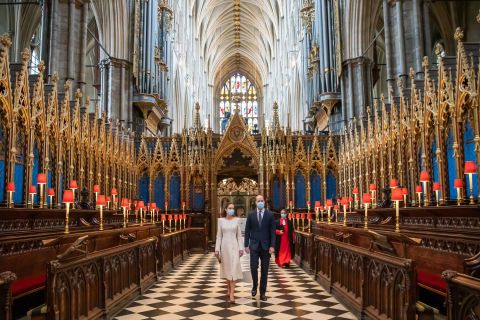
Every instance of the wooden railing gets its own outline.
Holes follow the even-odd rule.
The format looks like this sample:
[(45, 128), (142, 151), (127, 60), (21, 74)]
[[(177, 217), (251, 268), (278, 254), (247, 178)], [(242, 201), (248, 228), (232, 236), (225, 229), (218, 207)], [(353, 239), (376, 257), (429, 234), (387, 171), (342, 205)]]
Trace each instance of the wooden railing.
[(413, 261), (409, 259), (405, 259), (374, 252), (324, 237), (318, 236), (314, 239), (315, 261), (315, 273), (317, 281), (336, 296), (360, 317), (366, 316), (372, 319), (415, 320), (415, 285), (416, 281), (415, 268)]
[(453, 271), (447, 270), (442, 274), (442, 278), (446, 281), (448, 286), (447, 293), (447, 315), (449, 320), (475, 320), (480, 319), (480, 279)]
[(83, 258), (65, 262), (57, 260), (49, 262), (47, 270), (47, 297), (48, 319), (78, 319), (82, 318), (97, 319), (109, 317), (126, 305), (131, 299), (137, 296), (157, 280), (155, 249), (157, 240), (156, 236), (146, 239), (123, 245), (103, 251), (98, 251), (87, 255)]
[(295, 232), (295, 263), (299, 266), (303, 268), (307, 271), (312, 272), (314, 265), (314, 253), (313, 249), (314, 243), (314, 236), (312, 233), (304, 232), (297, 230)]

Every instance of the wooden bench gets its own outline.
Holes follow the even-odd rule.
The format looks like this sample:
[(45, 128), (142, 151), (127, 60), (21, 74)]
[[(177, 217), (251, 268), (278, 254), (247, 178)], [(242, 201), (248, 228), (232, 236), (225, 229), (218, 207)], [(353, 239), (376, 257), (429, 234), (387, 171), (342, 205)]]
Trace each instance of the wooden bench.
[(413, 261), (409, 259), (395, 257), (385, 254), (372, 252), (367, 249), (354, 246), (332, 239), (316, 235), (314, 242), (315, 258), (315, 276), (317, 281), (349, 308), (360, 318), (366, 316), (371, 319), (414, 320), (416, 315), (415, 304), (416, 300), (414, 287), (416, 282), (415, 265)]
[(105, 250), (101, 250), (87, 255), (80, 259), (72, 259), (69, 255), (61, 260), (55, 260), (48, 263), (47, 280), (48, 285), (47, 292), (47, 305), (48, 319), (64, 320), (85, 318), (90, 319), (108, 318), (125, 306), (133, 299), (140, 295), (157, 280), (156, 248), (157, 238), (151, 237)]
[(453, 271), (447, 270), (442, 274), (442, 278), (447, 282), (448, 289), (447, 290), (447, 316), (449, 320), (470, 320), (480, 319), (480, 279)]

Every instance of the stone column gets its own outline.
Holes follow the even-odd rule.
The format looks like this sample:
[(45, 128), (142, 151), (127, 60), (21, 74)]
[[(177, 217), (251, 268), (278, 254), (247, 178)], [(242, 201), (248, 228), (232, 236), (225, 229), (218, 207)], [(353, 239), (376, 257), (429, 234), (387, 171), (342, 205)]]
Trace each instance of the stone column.
[[(86, 82), (85, 78), (86, 62), (87, 38), (88, 19), (89, 1), (86, 1), (83, 5), (81, 9), (80, 32), (80, 51), (78, 77), (78, 87), (83, 93), (85, 90), (85, 86)], [(82, 104), (81, 108), (83, 113), (87, 109), (88, 111), (88, 106), (85, 106), (84, 102), (86, 97), (82, 97)]]
[(405, 53), (406, 55), (405, 48), (404, 28), (403, 13), (403, 0), (397, 0), (395, 7), (396, 19), (396, 40), (398, 45), (398, 49), (396, 53), (398, 69), (398, 76), (402, 78), (405, 82), (407, 75), (406, 62)]
[(383, 11), (384, 21), (385, 43), (385, 58), (387, 70), (387, 81), (389, 85), (394, 86), (395, 82), (394, 69), (392, 63), (392, 33), (391, 29), (390, 8), (387, 0), (383, 0)]
[(417, 77), (419, 79), (423, 78), (423, 72), (422, 61), (424, 54), (423, 29), (422, 25), (421, 6), (421, 0), (413, 0), (413, 20), (414, 36), (415, 52), (415, 56), (414, 65)]
[(74, 46), (75, 40), (75, 0), (69, 0), (68, 9), (68, 52), (67, 75), (67, 79), (73, 80), (75, 76), (74, 71), (74, 62), (75, 44)]

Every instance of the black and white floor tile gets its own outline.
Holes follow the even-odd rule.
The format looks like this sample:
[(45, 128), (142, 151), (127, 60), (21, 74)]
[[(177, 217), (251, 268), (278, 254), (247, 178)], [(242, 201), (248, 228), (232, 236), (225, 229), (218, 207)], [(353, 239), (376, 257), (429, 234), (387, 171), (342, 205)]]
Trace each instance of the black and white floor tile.
[(206, 320), (228, 319), (232, 320), (255, 319), (266, 319), (279, 320), (302, 319), (320, 320), (335, 319), (358, 319), (346, 309), (346, 308), (314, 281), (312, 277), (294, 264), (288, 270), (277, 267), (272, 258), (270, 265), (269, 279), (267, 291), (268, 302), (259, 301), (259, 294), (255, 299), (251, 299), (251, 278), (249, 268), (249, 255), (242, 257), (242, 268), (244, 272), (244, 280), (237, 283), (236, 296), (236, 304), (231, 304), (227, 302), (225, 281), (219, 279), (217, 262), (212, 253), (207, 255), (193, 255), (179, 267), (164, 277), (144, 294), (116, 316), (117, 320), (130, 319), (154, 319), (177, 320), (183, 319)]

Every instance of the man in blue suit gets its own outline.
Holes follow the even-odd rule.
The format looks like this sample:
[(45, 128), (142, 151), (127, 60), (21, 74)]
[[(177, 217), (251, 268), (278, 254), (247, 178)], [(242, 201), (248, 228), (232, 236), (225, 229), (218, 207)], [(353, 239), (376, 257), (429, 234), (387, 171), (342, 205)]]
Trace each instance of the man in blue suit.
[(260, 300), (265, 301), (267, 300), (265, 293), (266, 293), (270, 256), (274, 252), (276, 237), (276, 227), (275, 218), (273, 213), (265, 209), (265, 203), (263, 195), (257, 195), (256, 200), (256, 210), (250, 213), (246, 220), (245, 233), (245, 252), (250, 254), (250, 264), (252, 279), (253, 280), (252, 297), (255, 297), (257, 293), (258, 281), (258, 272), (259, 258), (261, 261), (260, 297)]

